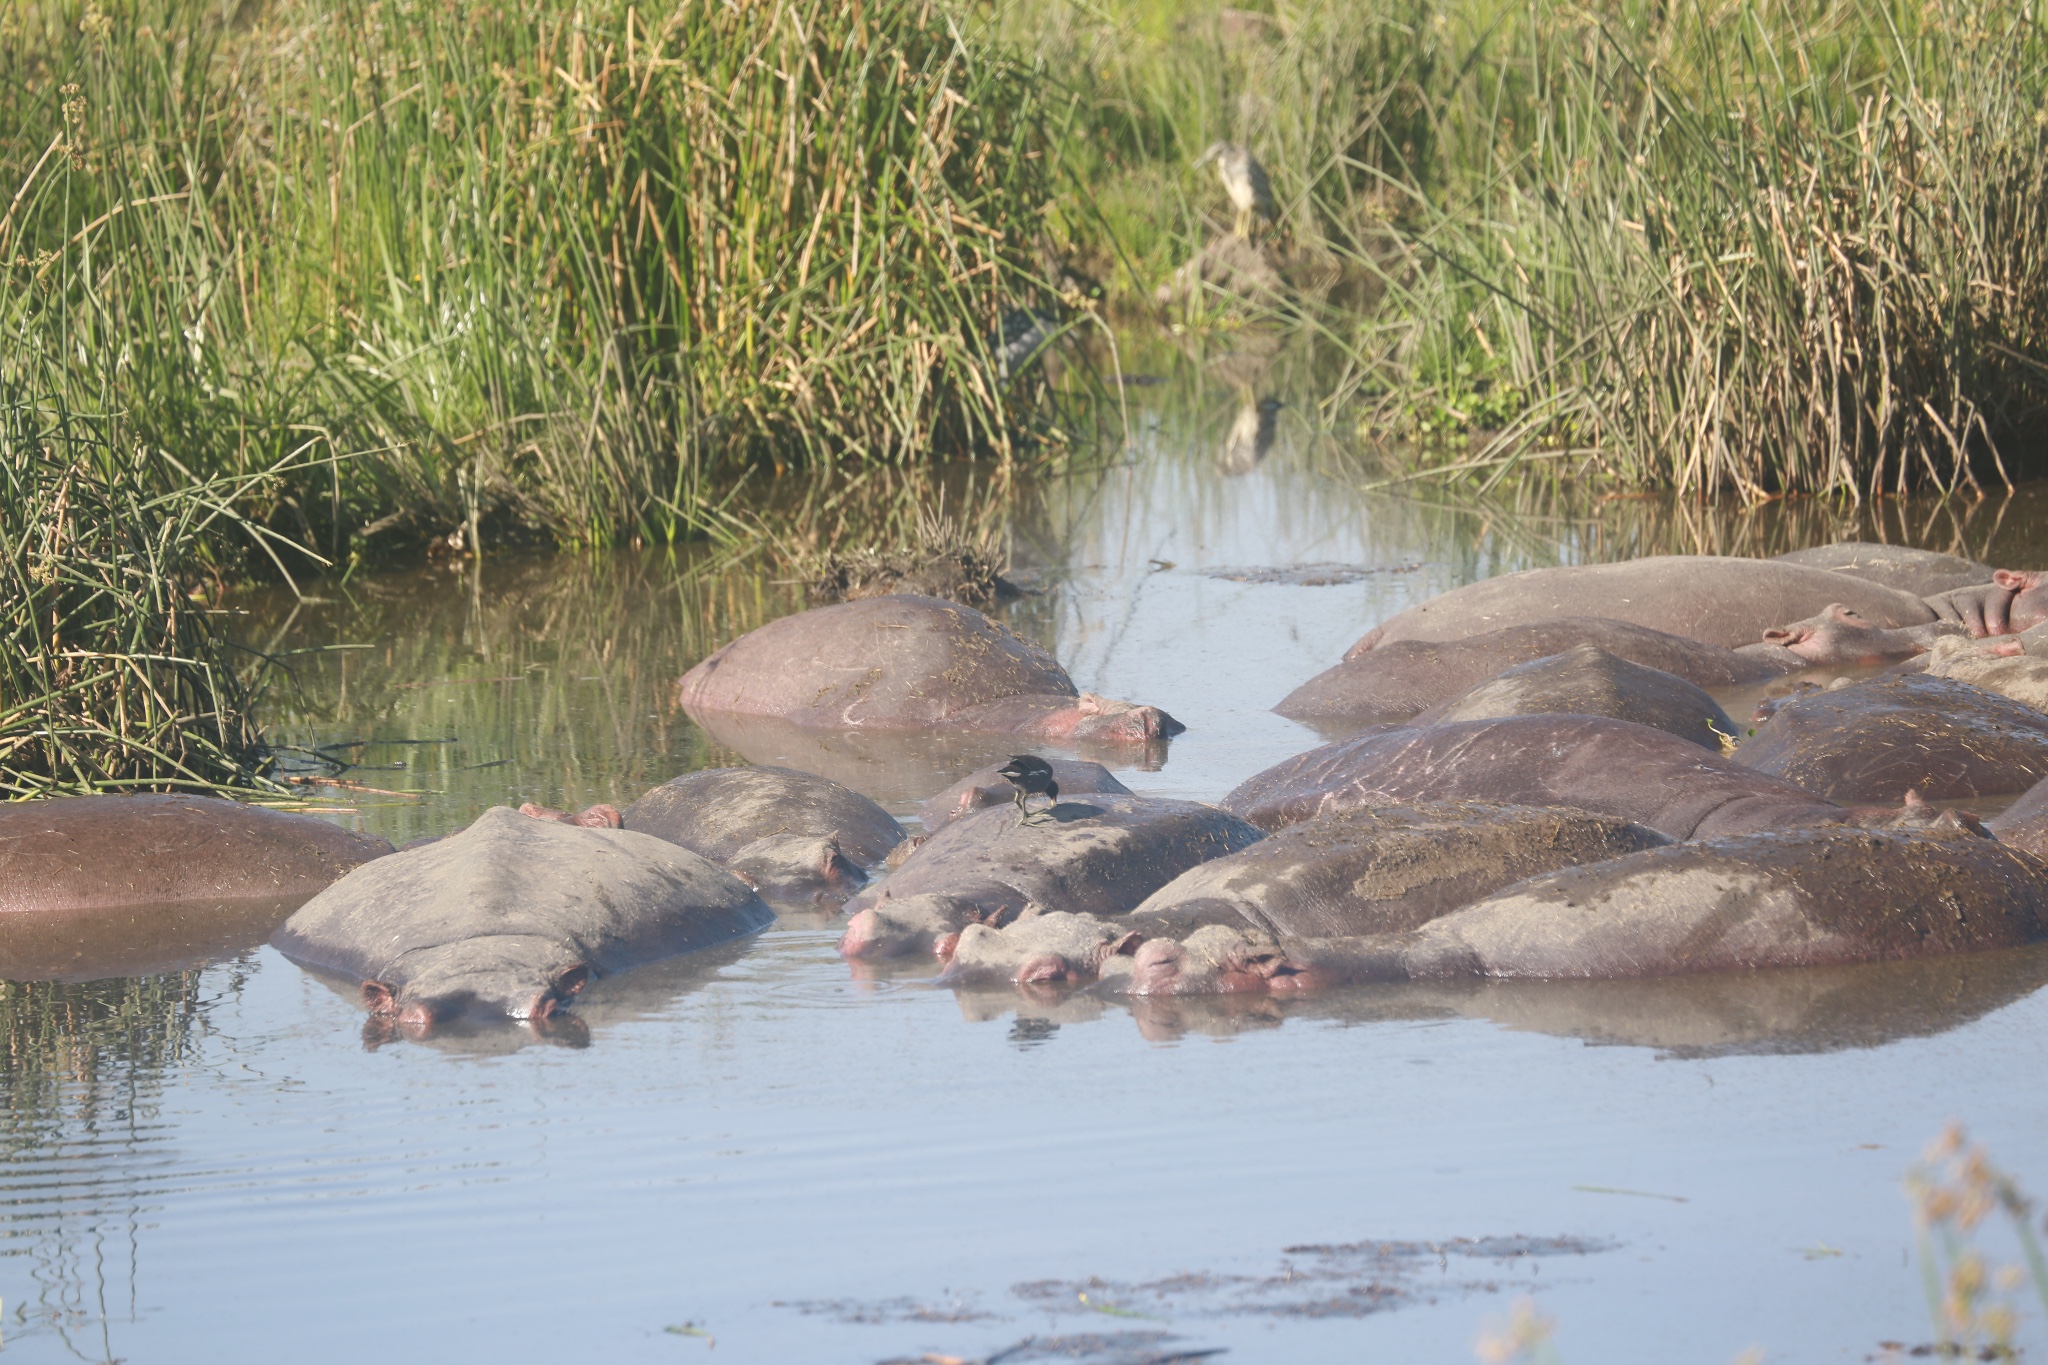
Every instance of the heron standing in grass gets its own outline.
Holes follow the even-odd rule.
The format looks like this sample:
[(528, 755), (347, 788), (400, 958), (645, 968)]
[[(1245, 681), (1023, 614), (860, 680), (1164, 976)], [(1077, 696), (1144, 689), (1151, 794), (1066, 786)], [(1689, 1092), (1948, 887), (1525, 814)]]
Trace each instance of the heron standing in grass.
[(1278, 219), (1267, 175), (1263, 167), (1247, 148), (1240, 144), (1218, 141), (1210, 145), (1194, 163), (1196, 168), (1214, 163), (1218, 177), (1237, 211), (1234, 234), (1241, 239), (1248, 239), (1255, 215), (1271, 222)]

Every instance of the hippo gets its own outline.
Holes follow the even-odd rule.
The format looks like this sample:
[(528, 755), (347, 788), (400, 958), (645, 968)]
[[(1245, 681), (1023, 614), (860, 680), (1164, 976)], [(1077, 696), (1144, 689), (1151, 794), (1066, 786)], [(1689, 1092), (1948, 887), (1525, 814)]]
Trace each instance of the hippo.
[(1678, 676), (1621, 659), (1586, 642), (1557, 655), (1517, 665), (1451, 699), (1425, 710), (1412, 719), (1415, 726), (1543, 713), (1565, 713), (1613, 717), (1658, 729), (1716, 751), (1735, 742), (1738, 728), (1711, 696)]
[(935, 947), (949, 956), (948, 936), (970, 923), (1008, 923), (1030, 909), (1109, 916), (1122, 915), (1191, 866), (1248, 847), (1262, 836), (1260, 830), (1215, 807), (1173, 799), (1133, 795), (1093, 794), (1065, 798), (1051, 808), (1025, 817), (1010, 803), (981, 809), (947, 822), (918, 847), (882, 885), (867, 889), (847, 904), (852, 916), (839, 948), (849, 958), (898, 956)]
[(940, 730), (992, 732), (1062, 742), (1148, 747), (1182, 731), (1183, 726), (1158, 709), (1081, 693), (1051, 654), (970, 608), (943, 599), (897, 593), (813, 609), (770, 622), (715, 651), (687, 672), (676, 685), (675, 700), (694, 717), (706, 714), (766, 716), (811, 729)]
[(623, 814), (623, 827), (682, 846), (726, 868), (770, 900), (836, 903), (866, 885), (869, 870), (881, 865), (906, 832), (886, 811), (865, 796), (828, 779), (784, 768), (750, 767), (705, 770), (682, 775), (641, 795)]
[(1466, 1018), (1489, 1021), (1502, 1028), (1612, 1045), (1654, 1048), (1664, 1056), (1700, 1058), (1757, 1053), (1780, 1055), (1878, 1047), (1901, 1039), (1941, 1035), (1997, 1011), (2048, 984), (2048, 944), (2010, 950), (1816, 967), (1704, 973), (1682, 976), (1552, 980), (1476, 978), (1375, 983), (1369, 990), (1107, 995), (1101, 990), (1048, 998), (1014, 989), (971, 993), (961, 1003), (971, 1017), (995, 1017), (1006, 1007), (1018, 1015), (1081, 1014), (1081, 1007), (1121, 999), (1144, 1037), (1165, 1042), (1193, 1033), (1224, 1036), (1299, 1020), (1339, 1025)]
[(459, 834), (361, 866), (307, 902), (273, 935), (273, 945), (296, 961), (358, 980), (370, 1010), (417, 1034), (462, 1015), (544, 1021), (591, 978), (608, 976), (647, 961), (730, 941), (767, 927), (774, 914), (746, 884), (699, 854), (636, 831), (578, 827), (529, 817), (495, 806)]
[(1878, 678), (1786, 699), (1734, 754), (1735, 762), (1841, 803), (1897, 801), (1911, 791), (1934, 800), (1990, 796), (2021, 792), (2048, 774), (2048, 715), (1963, 681), (1922, 674)]
[(212, 798), (168, 793), (53, 798), (0, 805), (0, 912), (86, 910), (112, 907), (248, 900), (304, 900), (359, 865), (392, 852), (384, 839), (352, 833), (326, 820)]
[[(989, 764), (968, 775), (924, 803), (918, 815), (927, 831), (934, 831), (959, 816), (987, 807), (1013, 802), (1016, 788), (998, 772), (1001, 764)], [(1071, 796), (1089, 794), (1128, 795), (1131, 791), (1100, 764), (1092, 761), (1049, 758), (1049, 762), (1060, 793)]]
[(1623, 621), (1593, 616), (1547, 618), (1442, 642), (1403, 640), (1348, 654), (1344, 661), (1300, 686), (1273, 709), (1282, 716), (1310, 723), (1366, 723), (1405, 720), (1498, 675), (1505, 669), (1589, 643), (1615, 657), (1676, 676), (1703, 690), (1722, 690), (1759, 684), (1808, 666), (1809, 662), (1783, 650), (1729, 649)]
[(1958, 622), (1941, 621), (1915, 626), (1891, 628), (1877, 626), (1845, 603), (1831, 603), (1812, 617), (1764, 632), (1761, 646), (1745, 647), (1743, 653), (1778, 648), (1797, 658), (1801, 666), (1857, 667), (1895, 663), (1926, 653), (1938, 641), (1948, 638), (1971, 638), (1967, 628)]
[(1253, 776), (1222, 799), (1222, 807), (1268, 832), (1343, 807), (1431, 800), (1485, 800), (1528, 805), (1567, 806), (1638, 823), (1677, 840), (1842, 820), (1850, 814), (1831, 801), (1667, 733), (1627, 721), (1575, 715), (1533, 715), (1373, 731), (1304, 753)]
[(1360, 639), (1345, 656), (1350, 659), (1391, 643), (1409, 640), (1444, 641), (1552, 617), (1597, 614), (1732, 648), (1761, 641), (1764, 631), (1815, 615), (1835, 602), (1850, 607), (1878, 627), (1893, 628), (1927, 624), (1939, 618), (1936, 607), (1909, 593), (1823, 569), (1775, 561), (1707, 556), (1657, 556), (1617, 563), (1534, 569), (1482, 580), (1441, 594), (1395, 615)]
[(1975, 637), (2016, 635), (2048, 622), (2048, 575), (2038, 571), (2020, 571), (2001, 569), (1994, 572), (1991, 583), (1954, 589), (1926, 599), (1926, 604), (1937, 613), (1938, 619), (1960, 623)]
[(1671, 839), (1639, 824), (1567, 808), (1519, 806), (1471, 800), (1342, 808), (1287, 827), (1238, 852), (1199, 864), (1152, 894), (1121, 922), (1149, 937), (1180, 937), (1210, 922), (1252, 928), (1275, 937), (1338, 937), (1409, 930), (1527, 876), (1667, 844)]
[(1775, 556), (1776, 562), (1795, 564), (1842, 573), (1926, 598), (1956, 589), (1991, 584), (1994, 572), (1990, 567), (1962, 557), (1910, 547), (1849, 540), (1793, 551)]
[(2048, 779), (2035, 784), (2002, 812), (1985, 823), (1988, 831), (2003, 842), (2039, 857), (2048, 858)]
[(1932, 676), (1957, 679), (2014, 700), (2037, 711), (2048, 712), (2048, 637), (2048, 632), (2038, 627), (2021, 635), (1982, 640), (1946, 639), (1938, 642), (1921, 661), (1920, 671)]
[(1406, 933), (1348, 938), (1286, 940), (1212, 924), (1179, 941), (1155, 939), (1101, 965), (1106, 986), (1137, 994), (1302, 989), (1350, 981), (1625, 978), (1898, 960), (2022, 946), (2048, 939), (2048, 862), (1965, 829), (1897, 831), (1838, 827), (1769, 832), (1669, 845), (1534, 876)]
[(967, 923), (954, 938), (937, 983), (949, 986), (968, 987), (1006, 982), (1022, 986), (1079, 982), (1096, 978), (1105, 960), (1135, 951), (1144, 936), (1131, 929), (1093, 915), (1070, 912), (1030, 913), (1000, 929), (986, 922)]

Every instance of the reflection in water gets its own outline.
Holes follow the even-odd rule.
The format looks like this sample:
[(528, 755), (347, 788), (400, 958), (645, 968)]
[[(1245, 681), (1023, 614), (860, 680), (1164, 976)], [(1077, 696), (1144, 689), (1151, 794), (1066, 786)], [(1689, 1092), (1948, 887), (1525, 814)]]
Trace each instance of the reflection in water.
[(1127, 1009), (1147, 1040), (1169, 1041), (1192, 1035), (1219, 1037), (1280, 1026), (1291, 1020), (1359, 1024), (1458, 1017), (1490, 1020), (1504, 1028), (1578, 1038), (1590, 1043), (1653, 1048), (1668, 1056), (1696, 1057), (1751, 1053), (1811, 1053), (1880, 1046), (1906, 1038), (1934, 1036), (1985, 1016), (2048, 984), (2048, 945), (2020, 949), (1883, 963), (1622, 980), (1419, 982), (1340, 989), (1296, 996), (1254, 994), (1144, 998), (1112, 997), (1042, 985), (959, 990), (962, 1017), (981, 1023), (1015, 1015), (1012, 1037), (1031, 1029), (1048, 1038), (1060, 1024), (1091, 1022)]
[(1251, 473), (1267, 455), (1274, 443), (1278, 413), (1284, 405), (1280, 399), (1269, 397), (1255, 400), (1247, 389), (1241, 396), (1239, 407), (1217, 455), (1217, 468), (1226, 476), (1236, 477)]
[[(110, 1312), (135, 1313), (133, 1265), (155, 1196), (154, 1171), (170, 1131), (161, 1111), (163, 1096), (180, 1067), (192, 1061), (207, 1023), (195, 972), (136, 979), (69, 983), (0, 981), (0, 1030), (4, 1030), (5, 1054), (0, 1060), (6, 1107), (0, 1115), (0, 1166), (10, 1174), (0, 1211), (7, 1255), (26, 1260), (35, 1287), (32, 1300), (12, 1302), (16, 1320), (49, 1331), (78, 1359), (112, 1361), (116, 1356), (107, 1333)], [(125, 1285), (127, 1304), (108, 1302)]]
[(307, 897), (123, 906), (66, 911), (11, 911), (0, 922), (0, 980), (17, 983), (47, 981), (104, 981), (111, 978), (150, 976), (200, 967), (244, 953), (260, 945)]

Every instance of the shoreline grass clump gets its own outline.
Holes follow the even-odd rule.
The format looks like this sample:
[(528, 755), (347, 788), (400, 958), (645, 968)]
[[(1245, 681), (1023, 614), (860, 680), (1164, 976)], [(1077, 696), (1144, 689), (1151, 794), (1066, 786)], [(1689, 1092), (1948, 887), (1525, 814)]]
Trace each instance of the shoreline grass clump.
[(1029, 431), (1038, 381), (1000, 382), (992, 357), (1007, 311), (1050, 305), (1036, 273), (1039, 215), (1054, 175), (1032, 74), (975, 37), (968, 16), (925, 0), (573, 5), (537, 0), (454, 7), (423, 0), (211, 6), (198, 0), (35, 1), (8, 9), (0, 39), (0, 156), (13, 205), (0, 229), (0, 375), (42, 404), (116, 414), (141, 445), (171, 451), (200, 477), (244, 477), (314, 443), (329, 464), (269, 483), (245, 513), (328, 558), (490, 523), (579, 546), (668, 539), (717, 525), (707, 481), (749, 463), (899, 460), (935, 454), (1012, 454)]
[(1251, 319), (1306, 330), (1324, 353), (1324, 420), (1414, 464), (1468, 467), (1476, 443), (1490, 468), (1532, 453), (1569, 452), (1609, 481), (1751, 500), (1796, 491), (1858, 498), (1915, 489), (1979, 489), (2048, 471), (2048, 34), (2019, 0), (1812, 0), (1789, 6), (1734, 0), (1508, 5), (1482, 0), (1165, 7), (1143, 0), (1087, 7), (1061, 0), (1012, 0), (1011, 31), (1030, 35), (1045, 65), (1080, 69), (1072, 126), (1092, 183), (1062, 200), (1058, 226), (1078, 250), (1116, 259), (1117, 304), (1128, 314), (1148, 310), (1152, 288), (1217, 237), (1220, 192), (1188, 163), (1211, 137), (1244, 141), (1264, 161), (1282, 210), (1266, 248), (1282, 266), (1322, 253), (1357, 287), (1321, 289), (1298, 268), (1284, 304), (1218, 297), (1182, 321), (1226, 331)]
[(261, 787), (270, 756), (252, 719), (250, 686), (225, 641), (192, 594), (205, 588), (203, 544), (212, 521), (227, 515), (228, 490), (179, 484), (160, 491), (144, 457), (116, 450), (77, 429), (92, 424), (73, 418), (64, 430), (41, 428), (32, 409), (0, 405), (0, 629), (0, 798), (138, 790), (217, 791)]

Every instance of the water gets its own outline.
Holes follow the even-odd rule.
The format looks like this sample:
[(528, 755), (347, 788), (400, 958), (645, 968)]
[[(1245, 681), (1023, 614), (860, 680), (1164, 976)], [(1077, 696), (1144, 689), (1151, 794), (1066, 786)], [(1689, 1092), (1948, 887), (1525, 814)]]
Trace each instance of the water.
[[(819, 1362), (990, 1356), (1132, 1361), (1218, 1348), (1232, 1361), (1469, 1361), (1480, 1325), (1535, 1294), (1568, 1361), (1727, 1361), (1754, 1345), (1776, 1361), (1865, 1361), (1885, 1342), (1929, 1340), (1900, 1175), (1946, 1120), (1959, 1117), (2026, 1181), (2048, 1191), (2048, 1099), (2037, 1084), (2048, 1034), (2048, 956), (2031, 952), (1898, 968), (1675, 983), (1345, 992), (1305, 1001), (1126, 1004), (933, 991), (911, 976), (859, 977), (835, 956), (829, 923), (787, 920), (753, 943), (600, 982), (577, 1005), (588, 1034), (549, 1041), (512, 1026), (366, 1049), (359, 1004), (260, 945), (168, 978), (48, 988), (10, 1015), (0, 1285), (9, 1358), (153, 1361), (363, 1357)], [(1463, 505), (1365, 495), (1287, 439), (1247, 474), (1219, 470), (1228, 406), (1195, 439), (1153, 432), (1128, 467), (1031, 491), (1012, 512), (1019, 556), (1051, 585), (1009, 614), (1054, 647), (1084, 688), (1161, 705), (1189, 725), (1162, 768), (1120, 774), (1138, 790), (1208, 799), (1318, 737), (1265, 709), (1386, 614), (1472, 577), (1538, 563), (1684, 547), (1771, 551), (1857, 529), (1848, 515), (1801, 504), (1740, 518), (1640, 502)], [(656, 557), (590, 562), (503, 558), (321, 588), (325, 603), (249, 598), (236, 628), (294, 663), (269, 703), (276, 737), (361, 760), (318, 793), (353, 805), (341, 818), (399, 839), (455, 828), (489, 803), (624, 801), (658, 780), (731, 757), (666, 705), (666, 685), (702, 651), (799, 603), (765, 571), (694, 572)], [(1884, 510), (1886, 534), (2031, 563), (2037, 501)], [(1299, 564), (1352, 565), (1339, 583), (1240, 581)]]

